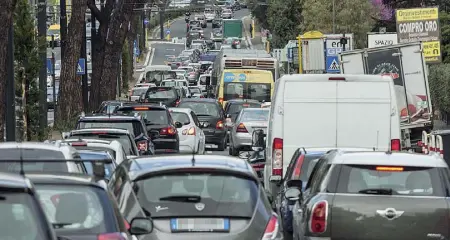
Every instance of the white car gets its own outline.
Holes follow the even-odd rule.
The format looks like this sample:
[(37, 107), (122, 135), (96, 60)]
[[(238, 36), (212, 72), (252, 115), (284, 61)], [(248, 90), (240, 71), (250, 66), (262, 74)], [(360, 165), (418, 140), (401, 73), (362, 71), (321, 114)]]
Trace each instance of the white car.
[(182, 87), (186, 92), (186, 96), (190, 96), (191, 94), (188, 87), (188, 81), (184, 80), (176, 79), (166, 79), (168, 80), (163, 80), (160, 85), (160, 86), (165, 87), (176, 87), (174, 86)]
[[(206, 86), (208, 78), (210, 81), (211, 79), (211, 74), (203, 74), (199, 76), (199, 82), (198, 80), (197, 85), (202, 91), (202, 92), (206, 92), (207, 91)], [(210, 83), (211, 85), (211, 82)]]
[(156, 87), (156, 84), (154, 83), (137, 83), (135, 86), (135, 88), (142, 87), (148, 87), (146, 88), (152, 87)]
[(146, 93), (149, 87), (145, 87), (146, 86), (142, 87), (135, 87), (131, 89), (129, 97), (129, 101), (138, 101), (142, 95)]
[(179, 149), (180, 153), (188, 153), (205, 154), (205, 136), (203, 130), (199, 126), (199, 121), (197, 117), (193, 111), (189, 108), (168, 108), (174, 122), (180, 122), (182, 125), (182, 127), (178, 129), (179, 143)]

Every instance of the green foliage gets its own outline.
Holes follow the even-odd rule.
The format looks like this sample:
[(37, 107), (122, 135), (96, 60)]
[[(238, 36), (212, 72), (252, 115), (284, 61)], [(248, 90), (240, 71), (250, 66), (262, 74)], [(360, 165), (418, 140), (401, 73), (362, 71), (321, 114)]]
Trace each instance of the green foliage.
[(431, 98), (435, 107), (442, 111), (450, 112), (450, 64), (441, 64), (437, 65), (431, 65), (429, 68), (429, 85), (431, 94)]
[(442, 48), (441, 46), (443, 61), (445, 63), (450, 63), (450, 13), (448, 12), (441, 11), (439, 14), (440, 22), (441, 36), (441, 40)]
[(129, 45), (128, 40), (125, 40), (125, 42), (123, 46), (122, 55), (122, 85), (121, 89), (126, 92), (129, 88), (129, 82), (131, 82), (132, 73), (129, 71), (132, 70), (132, 59), (131, 54), (129, 50)]
[[(27, 131), (28, 139), (23, 140), (35, 140), (44, 138), (44, 133), (39, 132), (39, 104), (35, 104), (39, 102), (39, 93), (37, 76), (42, 63), (39, 58), (39, 48), (37, 35), (35, 29), (35, 21), (32, 12), (32, 8), (30, 5), (28, 0), (18, 0), (14, 15), (14, 26), (15, 68), (16, 92), (17, 97), (22, 97), (22, 84), (25, 84), (27, 98), (27, 102), (22, 104), (27, 113)], [(17, 116), (22, 117), (22, 113), (20, 110)]]
[[(335, 9), (336, 17), (335, 19), (336, 33), (353, 33), (355, 37), (355, 41), (356, 47), (365, 47), (366, 38), (367, 32), (371, 31), (376, 19), (378, 18), (377, 9), (372, 5), (370, 1), (364, 0), (344, 0), (340, 1), (335, 1)], [(304, 0), (303, 5), (304, 10), (302, 15), (303, 17), (302, 26), (305, 31), (317, 30), (323, 33), (333, 33), (333, 5), (331, 0)]]
[(271, 42), (271, 48), (283, 48), (288, 41), (296, 38), (301, 31), (300, 27), (302, 8), (302, 3), (297, 0), (287, 0), (283, 1), (277, 0), (270, 0), (268, 9), (267, 14), (267, 21), (270, 29), (273, 34), (273, 38)]

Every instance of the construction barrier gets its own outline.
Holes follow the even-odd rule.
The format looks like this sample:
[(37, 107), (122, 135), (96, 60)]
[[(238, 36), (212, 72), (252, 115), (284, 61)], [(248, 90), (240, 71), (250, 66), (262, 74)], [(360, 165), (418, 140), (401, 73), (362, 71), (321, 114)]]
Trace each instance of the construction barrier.
[(435, 142), (435, 146), (436, 150), (435, 151), (440, 154), (441, 157), (444, 157), (444, 152), (443, 139), (441, 135), (436, 135)]
[(423, 131), (422, 134), (422, 153), (427, 154), (428, 154), (428, 144), (429, 134), (425, 131)]
[(426, 150), (422, 152), (426, 154), (432, 153), (436, 153), (440, 155), (446, 162), (449, 166), (450, 164), (450, 154), (445, 155), (446, 152), (450, 153), (450, 130), (436, 130), (434, 131), (433, 131), (429, 134), (422, 133), (422, 140), (424, 144), (422, 149)]

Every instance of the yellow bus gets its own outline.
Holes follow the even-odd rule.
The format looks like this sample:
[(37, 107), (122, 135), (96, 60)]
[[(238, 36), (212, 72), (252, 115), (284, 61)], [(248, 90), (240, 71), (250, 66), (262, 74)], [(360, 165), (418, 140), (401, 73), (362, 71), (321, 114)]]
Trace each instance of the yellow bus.
[(274, 84), (273, 77), (273, 72), (269, 70), (245, 69), (224, 69), (219, 84), (217, 97), (220, 103), (224, 106), (226, 102), (231, 99), (253, 99), (262, 102), (270, 102), (273, 91)]

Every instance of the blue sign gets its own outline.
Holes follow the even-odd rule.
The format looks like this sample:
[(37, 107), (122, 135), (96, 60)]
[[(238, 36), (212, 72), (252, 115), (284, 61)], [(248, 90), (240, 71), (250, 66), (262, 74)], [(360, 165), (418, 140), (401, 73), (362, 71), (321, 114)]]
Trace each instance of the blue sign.
[(340, 53), (343, 51), (343, 47), (340, 43), (340, 38), (338, 39), (327, 39), (326, 42), (326, 69), (327, 73), (340, 73), (340, 69), (338, 55)]
[(52, 60), (49, 58), (47, 58), (47, 75), (50, 75), (54, 73), (53, 68)]
[(230, 82), (234, 81), (236, 77), (233, 73), (227, 72), (225, 73), (224, 74), (224, 82)]
[(240, 75), (239, 73), (238, 80), (241, 82), (245, 82), (246, 80), (246, 75), (242, 73)]
[(78, 75), (82, 75), (86, 74), (86, 63), (84, 58), (80, 58), (78, 61), (77, 65), (77, 69), (76, 74)]
[(139, 48), (134, 48), (134, 54), (137, 58), (140, 54), (140, 52)]
[(293, 56), (293, 49), (291, 48), (286, 49), (289, 50), (287, 52), (287, 56), (288, 62), (292, 62)]
[(166, 32), (167, 36), (168, 35), (171, 33), (170, 29), (167, 29)]
[(145, 24), (143, 25), (148, 25), (149, 21), (146, 17), (143, 22)]

